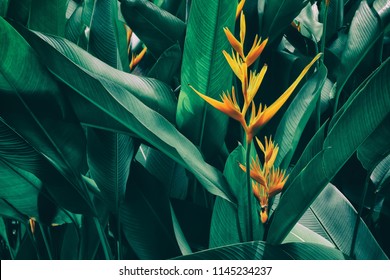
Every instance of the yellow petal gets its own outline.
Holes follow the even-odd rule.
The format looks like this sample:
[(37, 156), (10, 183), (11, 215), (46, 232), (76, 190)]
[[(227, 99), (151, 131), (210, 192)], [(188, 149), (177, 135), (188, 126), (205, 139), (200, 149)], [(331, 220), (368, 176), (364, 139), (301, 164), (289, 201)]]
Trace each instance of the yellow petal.
[(35, 231), (36, 221), (35, 223), (35, 218), (30, 218), (29, 221), (30, 229), (32, 234), (34, 235)]
[(256, 95), (262, 82), (267, 70), (267, 65), (265, 64), (262, 68), (260, 72), (257, 75), (256, 72), (250, 72), (248, 91), (247, 89), (248, 100), (248, 103), (252, 102), (253, 99)]
[(233, 52), (231, 57), (225, 50), (222, 51), (229, 65), (237, 77), (242, 81), (243, 81), (244, 77), (242, 72), (241, 63), (240, 59), (238, 55), (236, 56)]
[(268, 38), (265, 40), (260, 44), (260, 39), (257, 43), (257, 34), (256, 36), (253, 45), (246, 57), (246, 61), (248, 65), (248, 67), (253, 64), (263, 51), (268, 41)]
[(223, 29), (228, 40), (230, 44), (236, 52), (240, 54), (240, 56), (244, 59), (245, 57), (243, 51), (243, 44), (238, 41), (230, 31), (227, 27), (223, 28)]
[[(189, 87), (196, 93), (205, 101), (218, 110), (239, 121), (241, 121), (242, 117), (240, 110), (236, 102), (236, 98), (235, 97), (231, 98), (228, 94), (223, 93), (222, 98), (223, 102), (218, 101), (203, 94), (198, 91), (193, 87), (190, 84)], [(233, 89), (233, 93), (234, 95), (234, 91)]]
[(241, 12), (240, 21), (240, 42), (243, 44), (245, 40), (246, 31), (246, 27), (245, 16), (243, 12)]
[(286, 170), (282, 171), (278, 168), (276, 169), (272, 168), (269, 177), (269, 197), (272, 197), (281, 192), (289, 176), (285, 176), (285, 171)]
[(241, 0), (238, 5), (236, 11), (236, 20), (237, 20), (242, 11), (246, 0)]

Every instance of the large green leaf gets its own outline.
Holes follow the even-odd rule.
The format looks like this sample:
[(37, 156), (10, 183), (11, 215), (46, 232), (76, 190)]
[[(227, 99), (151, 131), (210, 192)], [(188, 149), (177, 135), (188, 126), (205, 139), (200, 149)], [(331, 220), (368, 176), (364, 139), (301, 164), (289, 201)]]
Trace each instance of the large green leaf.
[(7, 14), (7, 12), (9, 4), (9, 0), (4, 0), (0, 2), (0, 16), (5, 17)]
[[(88, 208), (81, 198), (86, 198), (86, 192), (80, 176), (84, 169), (85, 143), (84, 133), (80, 125), (76, 120), (74, 115), (56, 83), (45, 68), (41, 65), (32, 49), (26, 42), (4, 19), (0, 18), (2, 43), (0, 51), (0, 58), (2, 62), (0, 66), (0, 114), (5, 123), (37, 151), (45, 157), (60, 173), (64, 177), (57, 179), (63, 181), (57, 185), (52, 185), (57, 193), (64, 193), (68, 187), (69, 195), (65, 196), (69, 199), (70, 193), (76, 194), (74, 201), (66, 199), (72, 206), (73, 210), (85, 212)], [(43, 180), (50, 177), (50, 173), (35, 174)], [(67, 180), (70, 184), (63, 185)], [(62, 191), (59, 186), (65, 187), (67, 185)], [(56, 197), (61, 200), (61, 196)], [(76, 204), (77, 199), (80, 204)]]
[(376, 192), (380, 192), (385, 190), (385, 187), (389, 187), (390, 179), (390, 154), (388, 154), (374, 169), (370, 177), (370, 178), (377, 188)]
[(206, 157), (215, 154), (222, 147), (227, 129), (227, 116), (210, 106), (193, 91), (189, 86), (189, 84), (202, 93), (219, 101), (223, 91), (231, 91), (232, 70), (228, 66), (222, 53), (222, 49), (230, 52), (229, 47), (230, 46), (223, 31), (224, 26), (233, 31), (236, 7), (236, 3), (229, 0), (219, 0), (215, 1), (199, 0), (192, 1), (184, 49), (181, 77), (181, 91), (179, 97), (176, 119), (179, 129), (196, 145), (200, 147), (201, 151), (205, 153)]
[(338, 90), (342, 89), (349, 78), (360, 63), (370, 52), (377, 41), (383, 33), (384, 28), (376, 14), (371, 8), (366, 1), (362, 1), (351, 23), (348, 34), (348, 38), (345, 46), (342, 51), (340, 63), (337, 68), (335, 74), (337, 78)]
[(305, 242), (314, 243), (322, 245), (333, 248), (335, 248), (335, 246), (328, 240), (314, 231), (298, 222), (282, 242), (282, 243), (301, 242)]
[(126, 22), (129, 26), (145, 44), (150, 52), (157, 58), (168, 48), (178, 42), (183, 46), (185, 30), (185, 23), (171, 14), (155, 5), (149, 1), (145, 0), (124, 0), (121, 5), (121, 10)]
[(140, 259), (163, 259), (181, 255), (181, 252), (175, 236), (172, 219), (168, 193), (160, 186), (160, 182), (153, 177), (140, 165), (133, 165), (132, 171), (126, 193), (126, 199), (121, 208), (120, 217), (123, 230), (125, 236), (130, 245)]
[(56, 35), (60, 36), (64, 36), (65, 33), (66, 15), (67, 4), (68, 0), (53, 0), (49, 1), (43, 0), (32, 0), (32, 3), (29, 18), (28, 27), (34, 30), (42, 32)]
[(289, 243), (278, 245), (273, 245), (260, 241), (252, 242), (242, 243), (206, 250), (189, 255), (176, 258), (174, 260), (341, 260), (348, 258), (338, 250), (317, 244), (309, 243)]
[(272, 43), (276, 40), (281, 37), (284, 32), (295, 18), (307, 4), (309, 0), (284, 0), (280, 1), (266, 0), (264, 6), (258, 6), (263, 8), (259, 10), (260, 31), (260, 35), (264, 38), (269, 38), (268, 44)]
[(326, 68), (322, 63), (320, 69), (307, 81), (294, 99), (284, 115), (278, 126), (274, 141), (280, 146), (278, 156), (275, 162), (275, 166), (281, 166), (284, 170), (288, 167), (296, 149), (304, 129), (316, 106), (319, 97), (321, 93), (321, 90), (326, 78), (327, 72)]
[[(25, 30), (24, 35), (42, 58), (50, 70), (59, 79), (75, 90), (68, 93), (73, 107), (81, 122), (108, 129), (119, 129), (124, 132), (133, 133), (151, 144), (185, 167), (192, 172), (204, 187), (212, 193), (227, 199), (234, 201), (227, 184), (221, 173), (205, 162), (198, 149), (186, 138), (165, 118), (139, 100), (134, 94), (142, 95), (143, 93), (153, 95), (154, 99), (161, 98), (166, 92), (167, 88), (157, 80), (138, 77), (118, 71), (130, 79), (125, 88), (117, 83), (117, 78), (110, 79), (114, 74), (108, 74), (107, 78), (100, 75), (115, 71), (73, 44), (62, 39), (42, 35), (38, 36)], [(92, 68), (95, 62), (94, 73), (85, 68), (85, 64)], [(70, 58), (74, 59), (79, 65), (72, 62)], [(52, 59), (44, 59), (49, 56)], [(131, 89), (130, 93), (126, 88)], [(62, 50), (63, 54), (57, 50)]]
[[(390, 68), (390, 58), (375, 72), (366, 85), (346, 107), (340, 117), (329, 132), (324, 142), (322, 151), (315, 156), (299, 174), (289, 184), (288, 188), (283, 194), (279, 204), (273, 215), (273, 219), (271, 223), (267, 240), (272, 243), (279, 243), (284, 238), (310, 205), (312, 202), (363, 142), (370, 136), (388, 115), (390, 111), (390, 83), (388, 79)], [(361, 116), (365, 116), (364, 120)]]
[(362, 145), (358, 148), (357, 155), (364, 168), (370, 171), (374, 168), (376, 164), (386, 156), (390, 151), (390, 116), (388, 116), (381, 124), (371, 136), (366, 139)]
[[(328, 184), (325, 188), (315, 200), (307, 211), (307, 213), (311, 213), (310, 217), (300, 221), (303, 224), (310, 228), (317, 223), (318, 223), (322, 230), (322, 233), (326, 233), (328, 239), (341, 251), (345, 254), (350, 255), (357, 213), (351, 204), (335, 186)], [(360, 221), (356, 239), (356, 244), (351, 257), (358, 259), (388, 259), (364, 222), (360, 218)]]
[[(88, 162), (90, 169), (90, 174), (97, 184), (101, 191), (101, 196), (111, 211), (118, 214), (120, 204), (124, 199), (130, 164), (137, 146), (134, 139), (129, 136), (108, 131), (104, 131), (93, 128), (87, 128), (88, 150)], [(119, 39), (117, 33), (117, 2), (112, 0), (97, 0), (92, 18), (89, 48), (89, 51), (99, 59), (111, 66), (120, 70), (122, 69), (122, 65), (119, 52)]]

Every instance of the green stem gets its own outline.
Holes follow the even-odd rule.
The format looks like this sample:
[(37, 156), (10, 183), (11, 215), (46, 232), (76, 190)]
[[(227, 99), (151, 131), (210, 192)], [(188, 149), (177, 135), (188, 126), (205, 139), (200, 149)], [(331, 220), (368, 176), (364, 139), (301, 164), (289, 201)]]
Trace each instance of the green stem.
[(42, 223), (38, 223), (39, 225), (40, 230), (43, 238), (47, 253), (50, 260), (53, 260), (52, 252), (47, 238), (45, 230), (41, 224)]
[(34, 235), (31, 231), (29, 225), (29, 224), (25, 227), (27, 227), (27, 230), (26, 230), (33, 244), (33, 246), (36, 252), (38, 260), (41, 260), (42, 258), (39, 252), (39, 251), (36, 239)]
[(250, 170), (250, 164), (251, 146), (251, 142), (247, 142), (246, 153), (246, 176), (247, 190), (248, 210), (248, 216), (246, 220), (248, 222), (247, 227), (247, 240), (245, 241), (252, 241), (253, 239), (253, 229), (252, 220), (253, 222), (252, 215), (252, 197), (253, 199), (251, 183)]
[(104, 232), (101, 224), (97, 217), (93, 217), (94, 222), (97, 229), (98, 234), (100, 239), (103, 250), (106, 260), (111, 260), (110, 248), (108, 242), (108, 241)]
[(361, 199), (358, 212), (356, 218), (353, 235), (351, 245), (350, 254), (348, 254), (352, 257), (353, 256), (356, 244), (357, 236), (361, 218), (364, 206), (364, 204), (366, 197), (371, 173), (368, 173), (366, 177), (366, 178), (363, 191), (361, 198)]
[(328, 4), (327, 6), (324, 2), (321, 4), (325, 5), (325, 7), (322, 12), (323, 24), (323, 31), (321, 40), (320, 49), (322, 53), (321, 61), (323, 62), (324, 60), (325, 43), (326, 41), (327, 24), (328, 10)]
[(117, 245), (117, 251), (118, 257), (117, 255), (118, 260), (121, 260), (122, 258), (122, 237), (121, 233), (120, 216), (120, 211), (118, 211), (117, 218), (117, 232), (118, 236)]

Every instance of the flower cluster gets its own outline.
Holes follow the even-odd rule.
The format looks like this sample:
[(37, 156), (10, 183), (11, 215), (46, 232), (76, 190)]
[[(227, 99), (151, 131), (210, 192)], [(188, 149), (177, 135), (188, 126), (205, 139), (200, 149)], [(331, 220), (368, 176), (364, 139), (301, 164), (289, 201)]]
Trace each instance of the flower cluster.
[[(261, 165), (258, 155), (254, 160), (253, 158), (250, 167), (250, 177), (253, 179), (252, 186), (253, 193), (259, 202), (260, 206), (260, 218), (263, 224), (268, 220), (268, 200), (280, 192), (281, 192), (288, 178), (286, 175), (285, 171), (273, 166), (279, 150), (278, 144), (275, 145), (271, 138), (269, 140), (265, 136), (265, 145), (262, 144), (260, 140), (256, 138), (257, 143), (264, 156), (263, 163)], [(246, 166), (239, 164), (240, 168), (245, 172), (247, 172)]]
[[(294, 82), (272, 105), (268, 107), (261, 104), (257, 108), (253, 101), (259, 89), (267, 70), (267, 65), (265, 64), (258, 73), (248, 69), (259, 57), (263, 51), (269, 39), (262, 40), (256, 35), (251, 48), (247, 54), (244, 53), (244, 44), (246, 33), (246, 23), (244, 14), (241, 10), (240, 17), (240, 36), (239, 40), (234, 36), (228, 28), (223, 28), (229, 42), (232, 47), (232, 55), (223, 50), (223, 54), (232, 70), (241, 83), (243, 102), (242, 108), (238, 103), (235, 93), (234, 85), (231, 90), (221, 94), (221, 101), (216, 100), (198, 91), (193, 86), (189, 85), (191, 89), (210, 105), (234, 119), (240, 122), (246, 134), (247, 143), (251, 143), (252, 139), (259, 131), (278, 111), (287, 100), (304, 76), (319, 57), (319, 53), (303, 70)], [(249, 120), (248, 124), (246, 118), (247, 111), (251, 106), (251, 114)]]

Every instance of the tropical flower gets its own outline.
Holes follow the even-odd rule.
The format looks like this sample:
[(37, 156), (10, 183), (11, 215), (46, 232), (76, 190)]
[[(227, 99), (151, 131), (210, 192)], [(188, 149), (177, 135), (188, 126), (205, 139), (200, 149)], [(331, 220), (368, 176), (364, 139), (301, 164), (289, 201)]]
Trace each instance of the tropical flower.
[(243, 9), (245, 2), (245, 0), (241, 0), (238, 4), (236, 11), (236, 20), (237, 20)]
[[(261, 220), (264, 224), (268, 218), (268, 200), (280, 192), (281, 192), (288, 178), (286, 175), (285, 171), (273, 166), (279, 150), (278, 145), (273, 142), (271, 137), (269, 140), (265, 136), (265, 144), (263, 145), (260, 140), (256, 138), (257, 143), (264, 156), (264, 161), (262, 165), (257, 154), (254, 160), (253, 157), (250, 167), (250, 177), (253, 179), (252, 184), (252, 192), (259, 202), (261, 210), (260, 215)], [(240, 168), (245, 172), (247, 172), (246, 167), (240, 163), (239, 164)]]
[(147, 50), (147, 47), (144, 47), (141, 52), (137, 55), (136, 56), (133, 52), (132, 57), (130, 64), (129, 65), (131, 71), (140, 61), (141, 61), (145, 54)]

